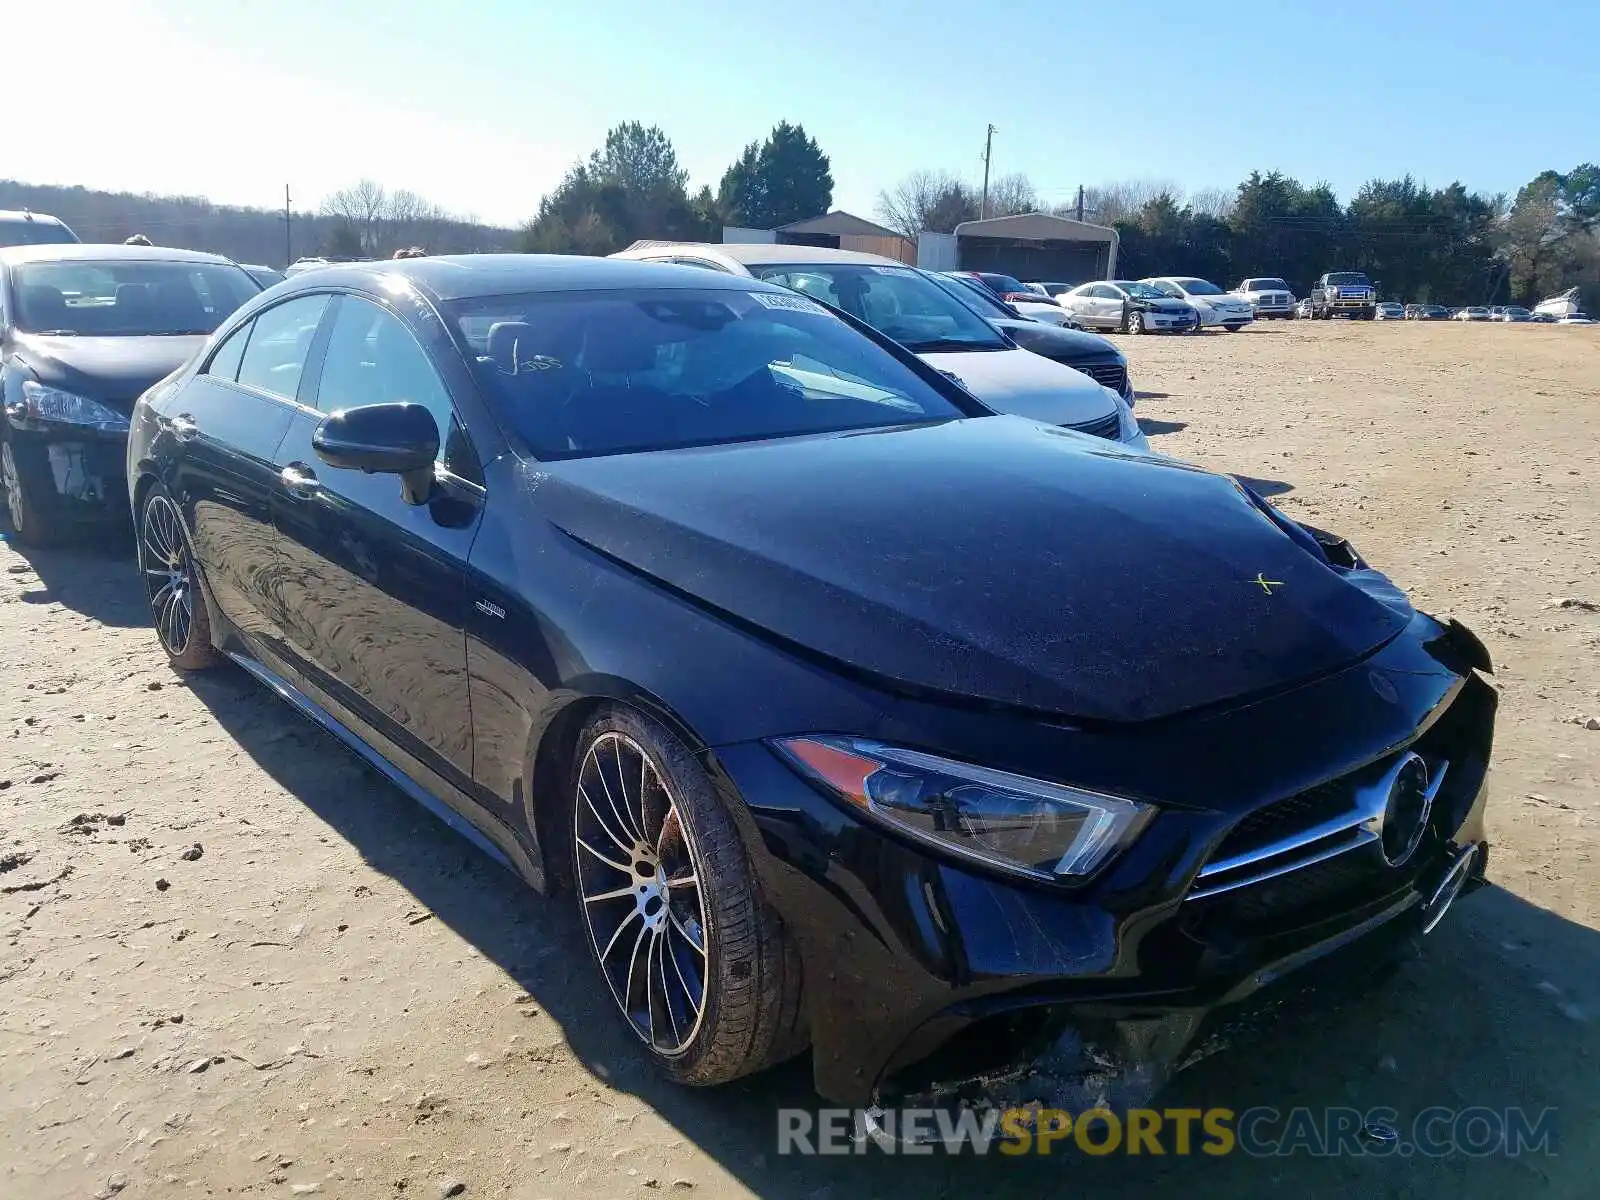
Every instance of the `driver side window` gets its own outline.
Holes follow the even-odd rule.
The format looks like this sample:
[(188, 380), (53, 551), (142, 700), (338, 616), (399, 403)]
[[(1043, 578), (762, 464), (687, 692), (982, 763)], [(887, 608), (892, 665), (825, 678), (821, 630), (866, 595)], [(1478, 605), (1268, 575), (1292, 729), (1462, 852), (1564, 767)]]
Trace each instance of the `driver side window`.
[(372, 302), (348, 295), (340, 297), (314, 398), (318, 410), (326, 412), (375, 404), (407, 401), (423, 405), (433, 416), (440, 435), (438, 461), (460, 477), (480, 482), (475, 462), (445, 386), (424, 350), (400, 319)]

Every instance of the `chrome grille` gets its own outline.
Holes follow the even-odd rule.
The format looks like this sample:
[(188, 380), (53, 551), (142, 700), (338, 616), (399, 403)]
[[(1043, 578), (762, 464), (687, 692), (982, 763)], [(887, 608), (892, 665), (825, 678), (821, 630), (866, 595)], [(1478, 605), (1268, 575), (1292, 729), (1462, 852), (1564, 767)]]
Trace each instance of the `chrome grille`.
[(1126, 385), (1126, 368), (1124, 364), (1114, 362), (1100, 363), (1073, 364), (1076, 369), (1092, 378), (1103, 386), (1122, 394)]
[(1078, 432), (1115, 441), (1120, 440), (1121, 425), (1120, 412), (1113, 411), (1109, 416), (1078, 424), (1067, 424), (1065, 427)]
[[(1239, 823), (1200, 872), (1187, 900), (1198, 900), (1263, 883), (1330, 860), (1345, 853), (1381, 841), (1381, 821), (1391, 785), (1409, 753), (1389, 763), (1375, 779), (1335, 781), (1256, 811)], [(1429, 764), (1426, 798), (1430, 806), (1446, 778), (1448, 763), (1442, 760)]]

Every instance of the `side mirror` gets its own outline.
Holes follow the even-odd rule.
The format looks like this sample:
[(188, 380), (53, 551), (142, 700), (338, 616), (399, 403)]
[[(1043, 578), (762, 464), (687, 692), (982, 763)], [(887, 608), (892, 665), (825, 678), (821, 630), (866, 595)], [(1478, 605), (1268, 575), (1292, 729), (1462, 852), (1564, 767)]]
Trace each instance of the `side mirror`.
[(368, 405), (334, 412), (322, 420), (313, 432), (312, 447), (319, 458), (332, 467), (402, 476), (402, 490), (408, 503), (423, 504), (431, 488), (432, 470), (439, 451), (439, 431), (432, 413), (425, 406), (408, 401)]

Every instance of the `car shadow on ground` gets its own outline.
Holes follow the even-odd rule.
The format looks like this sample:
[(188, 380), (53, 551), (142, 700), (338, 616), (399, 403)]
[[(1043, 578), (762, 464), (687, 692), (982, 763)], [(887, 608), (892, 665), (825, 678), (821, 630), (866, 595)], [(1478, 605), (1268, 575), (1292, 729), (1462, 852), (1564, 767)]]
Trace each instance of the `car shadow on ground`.
[(127, 627), (149, 624), (150, 619), (137, 571), (131, 528), (110, 527), (75, 536), (60, 546), (36, 547), (25, 545), (16, 538), (8, 519), (0, 516), (0, 538), (28, 564), (40, 585), (23, 591), (18, 600), (26, 604), (59, 604), (108, 626)]
[(1170, 394), (1165, 392), (1148, 391), (1136, 391), (1135, 396), (1135, 400), (1157, 400), (1170, 398)]
[(1178, 432), (1187, 428), (1189, 423), (1185, 421), (1173, 421), (1143, 417), (1137, 417), (1137, 422), (1141, 430), (1148, 436), (1156, 436)]
[[(1600, 934), (1492, 887), (1463, 899), (1413, 962), (1378, 987), (1334, 1007), (1283, 1011), (1249, 1044), (1224, 1048), (1177, 1078), (1157, 1103), (1164, 1108), (1295, 1109), (1393, 1110), (1391, 1122), (1409, 1142), (1415, 1117), (1434, 1106), (1499, 1113), (1518, 1106), (1535, 1118), (1555, 1108), (1558, 1156), (1469, 1153), (1260, 1157), (1120, 1153), (1095, 1158), (1060, 1146), (1050, 1157), (890, 1156), (874, 1148), (844, 1157), (778, 1155), (778, 1109), (820, 1107), (804, 1057), (721, 1090), (692, 1090), (671, 1085), (649, 1066), (596, 981), (571, 897), (541, 898), (417, 806), (339, 743), (296, 714), (238, 669), (228, 666), (185, 678), (222, 727), (274, 780), (523, 989), (561, 1028), (574, 1054), (602, 1083), (649, 1105), (752, 1192), (785, 1200), (818, 1200), (858, 1196), (1018, 1196), (1035, 1200), (1046, 1191), (1093, 1197), (1432, 1196), (1489, 1200), (1537, 1188), (1549, 1196), (1590, 1195), (1600, 1147), (1589, 1133), (1600, 1119)], [(130, 591), (125, 559), (85, 556), (61, 559), (59, 585), (68, 591)], [(1453, 1126), (1436, 1121), (1427, 1130), (1435, 1142)], [(130, 621), (138, 601), (111, 614)]]

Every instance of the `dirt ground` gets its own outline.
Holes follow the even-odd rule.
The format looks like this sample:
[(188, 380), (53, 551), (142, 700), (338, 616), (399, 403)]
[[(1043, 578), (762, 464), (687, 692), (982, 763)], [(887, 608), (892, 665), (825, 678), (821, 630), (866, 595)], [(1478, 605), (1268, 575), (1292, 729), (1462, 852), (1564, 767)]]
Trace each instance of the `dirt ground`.
[(1410, 1158), (805, 1159), (776, 1155), (776, 1107), (816, 1105), (803, 1062), (715, 1093), (675, 1090), (646, 1068), (588, 964), (569, 900), (537, 898), (236, 669), (179, 680), (157, 651), (126, 542), (42, 553), (0, 544), (0, 1198), (220, 1195), (367, 1197), (505, 1197), (759, 1195), (809, 1200), (890, 1195), (1267, 1196), (1493, 1197), (1594, 1195), (1600, 1153), (1600, 878), (1595, 861), (1600, 795), (1600, 657), (1600, 329), (1342, 323), (1283, 323), (1200, 338), (1124, 338), (1141, 395), (1137, 410), (1158, 449), (1250, 477), (1291, 514), (1346, 534), (1430, 611), (1463, 618), (1491, 647), (1503, 700), (1495, 761), (1490, 888), (1463, 901), (1400, 977), (1354, 1006), (1291, 1016), (1253, 1050), (1210, 1057), (1172, 1086), (1171, 1103), (1388, 1106), (1409, 1115), (1431, 1105), (1558, 1108), (1558, 1156)]

